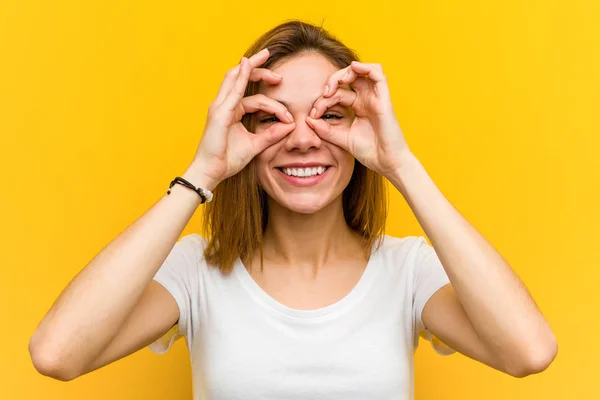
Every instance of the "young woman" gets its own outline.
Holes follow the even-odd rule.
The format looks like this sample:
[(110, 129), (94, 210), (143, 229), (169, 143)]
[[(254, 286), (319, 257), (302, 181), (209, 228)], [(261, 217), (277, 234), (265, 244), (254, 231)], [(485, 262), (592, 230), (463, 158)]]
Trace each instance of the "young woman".
[[(544, 370), (556, 356), (557, 344), (550, 327), (510, 266), (443, 196), (406, 143), (394, 113), (385, 76), (380, 65), (358, 62), (356, 54), (321, 28), (295, 20), (281, 25), (264, 34), (227, 75), (210, 107), (205, 130), (194, 159), (181, 178), (173, 181), (168, 194), (108, 245), (73, 279), (41, 322), (29, 343), (34, 366), (43, 374), (66, 381), (99, 368), (147, 346), (163, 354), (177, 338), (185, 336), (192, 363), (195, 399), (408, 399), (413, 397), (413, 356), (420, 335), (429, 340), (439, 354), (460, 353), (518, 378)], [(407, 201), (434, 247), (421, 236), (395, 237), (383, 234), (386, 208), (385, 179), (389, 180)], [(176, 241), (199, 205), (205, 206), (204, 235), (190, 234)]]

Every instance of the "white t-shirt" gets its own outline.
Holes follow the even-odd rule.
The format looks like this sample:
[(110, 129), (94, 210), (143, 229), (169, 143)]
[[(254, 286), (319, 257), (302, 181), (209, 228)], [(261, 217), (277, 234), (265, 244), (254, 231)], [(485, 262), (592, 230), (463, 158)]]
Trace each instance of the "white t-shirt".
[(191, 359), (194, 399), (223, 400), (255, 399), (292, 400), (351, 400), (414, 399), (413, 357), (420, 335), (430, 341), (438, 354), (447, 355), (455, 353), (425, 330), (421, 318), (422, 309), (432, 294), (450, 282), (434, 250), (421, 235), (399, 238), (385, 235), (383, 245), (372, 253), (362, 277), (350, 293), (334, 304), (316, 310), (298, 310), (287, 307), (268, 295), (252, 278), (238, 257), (231, 275), (222, 275), (218, 268), (208, 266), (202, 254), (207, 240), (195, 233), (183, 237), (177, 242), (154, 278), (172, 294), (180, 309), (179, 323), (149, 347), (155, 353), (164, 354), (178, 338), (185, 337)]

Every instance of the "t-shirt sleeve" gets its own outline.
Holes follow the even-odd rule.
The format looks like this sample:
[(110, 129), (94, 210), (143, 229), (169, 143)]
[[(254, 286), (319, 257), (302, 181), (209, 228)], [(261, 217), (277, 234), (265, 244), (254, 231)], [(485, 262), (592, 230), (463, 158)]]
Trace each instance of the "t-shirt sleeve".
[(439, 355), (449, 355), (455, 353), (456, 351), (442, 342), (430, 332), (425, 327), (421, 317), (422, 311), (425, 305), (432, 295), (445, 285), (451, 283), (435, 250), (426, 240), (422, 235), (418, 238), (416, 258), (415, 258), (413, 310), (416, 329), (414, 336), (414, 341), (415, 349), (418, 345), (419, 336), (424, 338), (431, 342), (433, 348)]
[(183, 337), (190, 339), (192, 332), (192, 300), (195, 296), (199, 273), (198, 269), (200, 252), (198, 240), (202, 238), (196, 234), (190, 234), (181, 238), (174, 246), (153, 279), (167, 289), (175, 300), (179, 309), (179, 318), (177, 324), (161, 337), (147, 347), (156, 354), (165, 354), (177, 339)]

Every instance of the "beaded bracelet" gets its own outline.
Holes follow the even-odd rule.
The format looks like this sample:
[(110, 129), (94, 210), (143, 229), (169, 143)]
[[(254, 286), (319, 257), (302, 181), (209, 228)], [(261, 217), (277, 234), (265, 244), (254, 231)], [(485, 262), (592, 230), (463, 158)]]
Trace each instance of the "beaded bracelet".
[(213, 195), (211, 191), (207, 189), (200, 188), (196, 188), (193, 184), (181, 177), (176, 177), (170, 184), (167, 193), (169, 195), (173, 186), (177, 183), (182, 185), (195, 191), (202, 199), (201, 204), (212, 201)]

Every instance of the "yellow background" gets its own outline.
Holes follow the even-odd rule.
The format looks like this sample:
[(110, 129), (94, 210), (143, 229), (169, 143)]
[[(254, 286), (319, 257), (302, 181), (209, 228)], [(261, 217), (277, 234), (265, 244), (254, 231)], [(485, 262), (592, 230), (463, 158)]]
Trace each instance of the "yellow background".
[[(223, 77), (257, 36), (285, 19), (298, 18), (320, 23), (357, 51), (364, 61), (381, 63), (387, 75), (398, 117), (410, 146), (448, 198), (508, 260), (526, 284), (555, 331), (559, 344), (559, 356), (546, 372), (523, 379), (512, 378), (461, 355), (439, 357), (423, 339), (416, 355), (416, 399), (598, 399), (600, 366), (598, 294), (600, 280), (598, 246), (600, 167), (600, 27), (600, 5), (596, 0), (544, 1), (316, 1), (289, 2), (273, 1), (106, 1), (102, 2), (3, 0), (0, 4), (0, 172), (2, 185), (0, 311), (0, 399), (191, 399), (190, 365), (183, 339), (162, 357), (146, 349), (68, 384), (43, 377), (34, 370), (27, 351), (28, 338), (61, 290), (104, 246), (163, 196), (171, 179), (186, 170), (199, 141), (208, 107)], [(387, 233), (401, 236), (423, 233), (401, 195), (391, 186), (391, 212)], [(183, 234), (198, 231), (201, 212), (197, 212)]]

